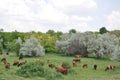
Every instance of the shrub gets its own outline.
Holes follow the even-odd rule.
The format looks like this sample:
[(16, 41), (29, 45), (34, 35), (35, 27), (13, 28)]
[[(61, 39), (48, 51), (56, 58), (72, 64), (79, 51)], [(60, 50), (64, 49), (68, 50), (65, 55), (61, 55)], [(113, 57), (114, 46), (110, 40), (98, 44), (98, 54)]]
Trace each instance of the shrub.
[(63, 62), (62, 64), (62, 68), (63, 67), (67, 69), (69, 69), (71, 67), (69, 63), (67, 62)]
[(26, 40), (25, 44), (22, 45), (24, 46), (20, 48), (20, 53), (18, 54), (23, 54), (23, 56), (40, 56), (45, 55), (45, 50), (44, 49), (40, 44), (37, 39), (31, 38), (27, 40)]
[(42, 64), (33, 63), (32, 61), (32, 63), (28, 63), (20, 68), (16, 73), (18, 75), (24, 77), (37, 77), (37, 76), (46, 78), (46, 80), (58, 80), (64, 77), (63, 76), (61, 73), (56, 72), (56, 70), (54, 69), (50, 69), (43, 66), (42, 65)]

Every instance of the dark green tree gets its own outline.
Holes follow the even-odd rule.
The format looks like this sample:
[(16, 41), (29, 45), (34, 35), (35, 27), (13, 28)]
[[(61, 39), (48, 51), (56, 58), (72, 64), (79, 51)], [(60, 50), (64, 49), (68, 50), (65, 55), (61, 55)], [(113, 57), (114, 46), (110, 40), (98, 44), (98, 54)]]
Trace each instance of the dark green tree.
[(104, 27), (103, 27), (99, 29), (99, 33), (102, 34), (107, 33), (109, 31)]
[(69, 33), (75, 33), (78, 32), (74, 29), (71, 29), (70, 28)]

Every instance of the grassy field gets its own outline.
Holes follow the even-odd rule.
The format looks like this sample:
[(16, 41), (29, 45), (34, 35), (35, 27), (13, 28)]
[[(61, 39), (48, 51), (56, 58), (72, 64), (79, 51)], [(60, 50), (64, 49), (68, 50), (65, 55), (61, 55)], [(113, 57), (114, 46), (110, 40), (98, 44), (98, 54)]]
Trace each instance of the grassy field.
[[(81, 57), (81, 61), (82, 62), (78, 63), (77, 67), (72, 67), (72, 68), (73, 72), (66, 74), (68, 75), (63, 75), (63, 78), (58, 80), (120, 80), (120, 62), (114, 62), (107, 59), (97, 59), (90, 57), (92, 58), (85, 58)], [(0, 55), (0, 59), (4, 57), (6, 57), (8, 61), (11, 65), (11, 68), (8, 70), (5, 69), (3, 64), (4, 63), (0, 62), (0, 80), (46, 80), (45, 78), (37, 77), (26, 78), (18, 76), (17, 74), (16, 76), (16, 71), (20, 68), (13, 66), (12, 67), (12, 63), (16, 60), (18, 60), (18, 56), (17, 58), (12, 52), (11, 54), (7, 56), (5, 55)], [(36, 59), (39, 59), (45, 62), (45, 66), (48, 67), (47, 64), (47, 60), (49, 59), (51, 63), (53, 63), (58, 66), (62, 64), (62, 62), (67, 62), (72, 66), (72, 59), (75, 57), (69, 57), (61, 55), (53, 54), (46, 54), (46, 55), (42, 57), (30, 58), (24, 58), (25, 61), (26, 59), (28, 63), (31, 62), (32, 62)], [(106, 66), (108, 65), (114, 65), (116, 66), (116, 70), (115, 71), (109, 70), (111, 71), (104, 71)], [(88, 68), (83, 69), (82, 66), (85, 62), (86, 63), (88, 64)], [(98, 66), (97, 70), (93, 70), (93, 65), (95, 64), (99, 65)]]

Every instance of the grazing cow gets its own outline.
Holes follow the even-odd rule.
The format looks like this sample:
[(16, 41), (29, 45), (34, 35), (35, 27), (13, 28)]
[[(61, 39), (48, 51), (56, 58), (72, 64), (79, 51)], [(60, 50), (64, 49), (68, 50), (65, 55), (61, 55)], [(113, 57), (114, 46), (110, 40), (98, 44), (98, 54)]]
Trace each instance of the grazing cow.
[(6, 69), (10, 69), (10, 63), (8, 63), (4, 64), (4, 65)]
[(51, 68), (54, 68), (56, 66), (53, 64), (49, 64), (47, 65)]
[(1, 61), (1, 62), (6, 61), (6, 58), (2, 58)]
[(109, 67), (108, 65), (105, 69), (105, 71), (112, 70), (114, 71), (116, 67), (116, 66), (109, 65)]
[(67, 69), (64, 68), (60, 66), (59, 66), (55, 67), (55, 68), (57, 72), (61, 72), (63, 74), (67, 74)]
[(84, 57), (88, 57), (88, 53), (85, 53), (81, 55)]
[(74, 61), (72, 61), (73, 67), (76, 67), (77, 65), (78, 64)]
[(9, 55), (9, 52), (6, 52), (6, 55)]
[(27, 63), (26, 59), (25, 61), (21, 62), (17, 65), (18, 67)]
[(88, 68), (88, 64), (83, 64), (82, 68), (83, 67), (84, 68)]
[(95, 64), (94, 66), (94, 70), (96, 70), (97, 69), (97, 65)]
[(16, 61), (13, 63), (13, 66), (17, 66), (19, 63), (20, 62)]
[(6, 58), (2, 58), (1, 61), (2, 62), (5, 64), (7, 63), (7, 59)]
[(73, 61), (78, 62), (80, 62), (80, 58), (74, 58)]
[(80, 58), (80, 55), (75, 55), (75, 58)]

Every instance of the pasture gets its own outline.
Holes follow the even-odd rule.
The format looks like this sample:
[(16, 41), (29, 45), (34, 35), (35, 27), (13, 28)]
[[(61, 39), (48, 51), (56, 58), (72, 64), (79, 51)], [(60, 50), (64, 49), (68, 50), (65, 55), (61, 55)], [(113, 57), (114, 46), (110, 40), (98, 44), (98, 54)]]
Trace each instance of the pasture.
[[(48, 65), (47, 60), (51, 60), (49, 61), (57, 66), (61, 66), (62, 62), (67, 62), (71, 65), (71, 69), (72, 69), (69, 74), (69, 70), (67, 75), (63, 75), (63, 77), (64, 78), (60, 79), (59, 76), (57, 80), (116, 80), (120, 80), (120, 62), (114, 62), (107, 59), (97, 59), (92, 57), (92, 54), (91, 56), (87, 58), (81, 57), (81, 61), (79, 64), (78, 62), (76, 67), (72, 67), (72, 61), (74, 57), (75, 56), (66, 56), (58, 54), (46, 54), (45, 56), (39, 57), (25, 58), (22, 60), (27, 60), (27, 63), (32, 62), (34, 62), (34, 60), (39, 59), (43, 61), (44, 61), (44, 66), (49, 69), (52, 69), (48, 67)], [(8, 62), (11, 64), (10, 69), (6, 69), (5, 70), (4, 65), (1, 61), (0, 64), (0, 80), (47, 80), (43, 77), (29, 77), (31, 78), (27, 77), (27, 78), (16, 75), (16, 72), (19, 68), (20, 70), (20, 67), (16, 67), (12, 65), (15, 60), (18, 60), (18, 57), (15, 56), (14, 53), (10, 53), (10, 55), (4, 55), (6, 54), (0, 55), (0, 59), (4, 57), (6, 57)], [(105, 70), (105, 69), (107, 65), (115, 65), (116, 67), (115, 71), (110, 70), (106, 71)], [(87, 65), (88, 63), (88, 68), (82, 68), (82, 65), (86, 63)], [(94, 70), (93, 67), (94, 64), (97, 64), (97, 70)], [(51, 70), (55, 70), (54, 68)]]

